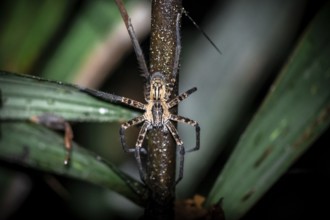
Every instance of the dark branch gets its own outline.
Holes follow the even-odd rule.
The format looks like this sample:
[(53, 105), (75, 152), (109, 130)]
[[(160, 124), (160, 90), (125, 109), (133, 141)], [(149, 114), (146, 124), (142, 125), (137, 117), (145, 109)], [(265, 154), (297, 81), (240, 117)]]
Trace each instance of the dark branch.
[[(169, 131), (166, 135), (161, 129), (154, 128), (148, 132), (147, 176), (146, 183), (150, 191), (148, 204), (146, 208), (145, 218), (149, 219), (173, 219), (174, 214), (173, 209), (173, 204), (175, 197), (176, 175), (176, 145)], [(173, 75), (174, 68), (179, 69), (179, 64), (175, 64), (175, 58), (180, 41), (177, 37), (178, 30), (177, 25), (178, 14), (181, 13), (181, 0), (152, 0), (152, 6), (150, 56), (150, 73), (160, 72), (165, 76), (167, 83), (172, 84), (170, 100), (177, 96), (178, 86), (178, 74)], [(178, 108), (171, 108), (173, 114), (176, 114)], [(178, 20), (179, 26), (181, 22)]]

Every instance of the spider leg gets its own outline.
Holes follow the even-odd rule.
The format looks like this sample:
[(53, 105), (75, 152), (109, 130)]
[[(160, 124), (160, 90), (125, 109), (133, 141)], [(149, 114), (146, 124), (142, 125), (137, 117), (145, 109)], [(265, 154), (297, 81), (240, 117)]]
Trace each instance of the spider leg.
[(130, 127), (134, 126), (141, 123), (145, 121), (145, 119), (143, 115), (142, 115), (140, 116), (139, 116), (122, 124), (120, 130), (120, 135), (121, 141), (124, 151), (128, 153), (132, 153), (135, 152), (135, 148), (132, 148), (128, 147), (128, 146), (125, 139), (125, 130), (129, 128)]
[(145, 138), (148, 128), (150, 125), (150, 123), (146, 121), (142, 126), (139, 133), (135, 148), (135, 157), (138, 164), (138, 165), (140, 176), (143, 182), (145, 182), (146, 178), (146, 173), (143, 168), (141, 158), (140, 152), (141, 152), (143, 142)]
[(148, 102), (150, 99), (150, 82), (151, 81), (147, 80), (146, 81), (144, 84), (144, 97), (146, 102)]
[(179, 170), (178, 179), (176, 180), (176, 184), (183, 178), (183, 174), (184, 160), (185, 150), (183, 145), (183, 141), (180, 138), (178, 134), (178, 132), (174, 125), (169, 121), (165, 124), (172, 135), (179, 149), (179, 153), (180, 157), (179, 162)]
[[(121, 141), (124, 151), (128, 153), (135, 153), (135, 157), (138, 164), (139, 171), (142, 181), (145, 181), (146, 174), (143, 168), (141, 158), (140, 152), (144, 150), (145, 153), (145, 151), (142, 147), (143, 142), (145, 138), (148, 128), (150, 124), (145, 119), (143, 115), (135, 118), (121, 125), (120, 134)], [(140, 130), (136, 143), (135, 148), (129, 148), (125, 140), (125, 130), (140, 123), (144, 122)]]
[(180, 13), (178, 13), (176, 21), (176, 48), (174, 60), (173, 71), (173, 78), (175, 78), (177, 74), (179, 67), (180, 55), (181, 51), (181, 47), (180, 30), (180, 20), (182, 13), (181, 11)]
[(130, 99), (125, 97), (121, 97), (121, 101), (120, 99), (119, 102), (141, 110), (146, 110), (145, 106), (146, 105), (138, 101)]
[(143, 73), (140, 75), (147, 79), (149, 78), (150, 74), (148, 69), (146, 63), (142, 50), (140, 46), (137, 38), (135, 32), (131, 23), (131, 19), (129, 17), (128, 22), (128, 28), (127, 28), (133, 45), (139, 65), (142, 70)]
[(122, 103), (130, 106), (141, 110), (145, 110), (145, 106), (143, 103), (127, 98), (119, 96), (104, 92), (87, 88), (79, 87), (78, 87), (80, 90), (88, 94), (98, 98), (102, 100), (108, 101), (114, 103)]
[(79, 90), (88, 94), (94, 97), (96, 97), (102, 100), (114, 103), (119, 102), (121, 101), (119, 100), (123, 97), (112, 94), (96, 90), (79, 86), (74, 86), (74, 87), (79, 89)]
[(192, 88), (176, 97), (167, 103), (167, 105), (169, 109), (176, 105), (180, 102), (187, 98), (188, 96), (197, 90), (197, 88), (195, 87), (193, 88)]
[(196, 143), (195, 147), (192, 148), (187, 150), (186, 152), (190, 152), (198, 150), (200, 147), (200, 129), (199, 125), (196, 121), (192, 120), (191, 119), (176, 115), (171, 114), (169, 118), (174, 121), (184, 123), (195, 127), (196, 139)]
[(118, 7), (122, 17), (125, 23), (127, 29), (134, 48), (135, 54), (136, 52), (137, 59), (141, 69), (142, 69), (143, 74), (141, 74), (144, 78), (148, 79), (150, 76), (146, 63), (142, 50), (140, 46), (133, 27), (131, 23), (131, 20), (126, 10), (122, 1), (120, 0), (115, 0), (116, 3)]

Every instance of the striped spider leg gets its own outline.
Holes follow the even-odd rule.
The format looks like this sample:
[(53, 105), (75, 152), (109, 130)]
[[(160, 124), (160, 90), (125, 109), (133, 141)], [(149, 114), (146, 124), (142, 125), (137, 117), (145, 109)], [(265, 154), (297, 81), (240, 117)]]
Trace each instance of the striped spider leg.
[[(146, 62), (129, 17), (123, 3), (119, 0), (115, 0), (118, 6), (126, 26), (138, 60), (139, 65), (142, 71), (142, 75), (147, 81), (145, 88), (145, 98), (146, 104), (127, 98), (116, 99), (117, 101), (135, 108), (145, 111), (143, 115), (137, 117), (121, 125), (120, 132), (121, 143), (125, 152), (134, 153), (138, 164), (139, 171), (142, 181), (146, 181), (146, 172), (144, 171), (141, 159), (141, 152), (146, 152), (142, 145), (148, 131), (154, 128), (158, 128), (165, 132), (170, 132), (174, 139), (179, 151), (179, 173), (176, 182), (177, 183), (183, 178), (183, 171), (185, 148), (176, 128), (171, 121), (184, 123), (195, 127), (196, 139), (196, 146), (186, 151), (189, 152), (198, 150), (200, 145), (200, 127), (196, 121), (180, 116), (171, 114), (169, 110), (185, 99), (191, 94), (197, 90), (195, 87), (185, 92), (171, 100), (168, 99), (171, 95), (173, 81), (175, 81), (179, 66), (181, 48), (180, 35), (179, 31), (180, 27), (180, 19), (182, 14), (182, 10), (177, 14), (176, 23), (176, 48), (174, 56), (173, 69), (170, 82), (167, 81), (163, 73), (157, 71), (151, 74), (150, 73), (147, 67)], [(135, 146), (132, 148), (127, 145), (125, 138), (125, 129), (141, 124), (142, 124)]]

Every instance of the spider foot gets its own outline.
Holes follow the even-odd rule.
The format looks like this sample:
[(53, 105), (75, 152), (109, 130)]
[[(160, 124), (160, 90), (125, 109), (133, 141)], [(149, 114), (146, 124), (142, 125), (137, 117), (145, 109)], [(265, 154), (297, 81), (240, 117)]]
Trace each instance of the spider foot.
[(182, 180), (183, 176), (184, 163), (185, 149), (183, 145), (178, 145), (179, 151), (179, 158), (180, 156), (179, 163), (179, 173), (177, 181), (176, 179), (176, 184), (177, 184)]

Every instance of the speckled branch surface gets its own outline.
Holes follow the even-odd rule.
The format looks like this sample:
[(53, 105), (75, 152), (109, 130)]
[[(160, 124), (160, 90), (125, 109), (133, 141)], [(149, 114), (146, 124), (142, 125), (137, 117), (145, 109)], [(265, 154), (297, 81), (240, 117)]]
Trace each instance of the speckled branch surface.
[[(173, 217), (173, 205), (175, 194), (176, 146), (170, 133), (165, 134), (159, 129), (152, 129), (148, 134), (147, 174), (146, 183), (150, 190), (149, 201), (146, 208), (145, 217), (155, 217), (159, 219), (167, 219)], [(178, 75), (173, 76), (173, 70), (177, 45), (176, 22), (179, 11), (180, 13), (182, 0), (153, 0), (152, 5), (150, 59), (150, 73), (162, 72), (169, 83), (173, 83), (173, 89), (170, 99), (177, 95), (178, 87)], [(177, 108), (171, 109), (174, 114), (177, 112)]]

